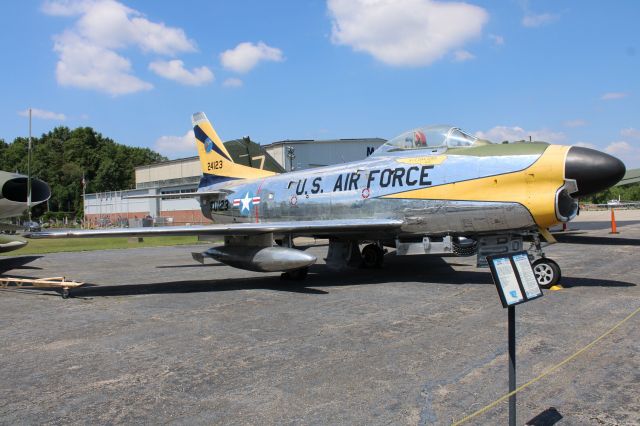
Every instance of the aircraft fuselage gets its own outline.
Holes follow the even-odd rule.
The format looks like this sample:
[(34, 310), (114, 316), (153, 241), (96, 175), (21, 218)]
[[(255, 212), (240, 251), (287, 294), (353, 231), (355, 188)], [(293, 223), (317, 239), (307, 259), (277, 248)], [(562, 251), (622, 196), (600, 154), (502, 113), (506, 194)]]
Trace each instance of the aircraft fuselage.
[[(561, 221), (556, 214), (556, 199), (564, 184), (564, 159), (568, 148), (536, 143), (531, 143), (509, 152), (509, 146), (499, 145), (483, 147), (483, 156), (473, 155), (472, 149), (428, 149), (387, 154), (356, 162), (289, 173), (254, 180), (230, 181), (201, 188), (201, 190), (228, 190), (226, 197), (202, 200), (202, 213), (216, 222), (271, 222), (297, 220), (388, 218), (398, 219), (404, 221), (403, 232), (410, 233), (465, 235), (531, 228)], [(547, 174), (537, 176), (526, 171), (540, 161)], [(530, 203), (533, 196), (545, 198), (543, 203)], [(545, 187), (545, 192), (540, 192), (535, 182)], [(475, 187), (473, 193), (469, 193), (469, 186)]]

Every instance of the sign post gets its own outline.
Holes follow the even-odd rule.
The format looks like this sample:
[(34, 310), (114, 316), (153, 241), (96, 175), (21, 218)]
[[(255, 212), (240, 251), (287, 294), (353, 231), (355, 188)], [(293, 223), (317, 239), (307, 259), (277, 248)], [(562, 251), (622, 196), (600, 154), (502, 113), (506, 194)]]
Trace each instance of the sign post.
[[(508, 342), (509, 364), (509, 393), (513, 392), (516, 388), (516, 372), (515, 327), (515, 306), (508, 306)], [(516, 426), (516, 395), (514, 394), (509, 397), (509, 426)]]
[[(508, 309), (508, 344), (509, 366), (509, 394), (516, 390), (516, 368), (515, 305), (541, 297), (542, 293), (535, 277), (528, 255), (525, 251), (488, 256), (487, 258), (494, 282), (498, 291), (503, 307)], [(516, 394), (509, 396), (509, 426), (516, 426)]]

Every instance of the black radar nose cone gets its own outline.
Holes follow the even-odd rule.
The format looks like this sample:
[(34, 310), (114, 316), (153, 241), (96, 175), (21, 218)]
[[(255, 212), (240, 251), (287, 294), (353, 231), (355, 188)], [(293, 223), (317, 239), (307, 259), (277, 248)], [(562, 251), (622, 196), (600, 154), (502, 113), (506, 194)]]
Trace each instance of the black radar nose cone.
[(578, 197), (593, 194), (608, 188), (614, 185), (622, 179), (626, 171), (624, 163), (615, 157), (599, 151), (582, 147), (572, 146), (568, 152), (565, 163), (565, 179), (576, 179), (578, 191), (572, 194), (573, 197)]

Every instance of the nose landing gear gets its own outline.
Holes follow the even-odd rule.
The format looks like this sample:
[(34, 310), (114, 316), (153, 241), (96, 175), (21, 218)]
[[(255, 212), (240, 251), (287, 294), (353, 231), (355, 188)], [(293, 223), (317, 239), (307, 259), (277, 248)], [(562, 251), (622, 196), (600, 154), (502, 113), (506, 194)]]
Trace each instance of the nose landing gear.
[[(539, 234), (535, 233), (533, 239), (533, 246), (536, 249), (530, 251), (534, 251), (539, 258), (532, 263), (533, 271), (540, 288), (549, 288), (557, 284), (561, 278), (561, 270), (559, 265), (554, 261), (545, 257), (542, 247)], [(555, 242), (555, 239), (546, 231), (547, 234), (543, 233), (542, 234), (548, 242)]]
[(559, 265), (553, 260), (546, 258), (540, 258), (533, 262), (533, 271), (540, 287), (545, 288), (549, 288), (557, 284), (561, 277), (561, 271)]

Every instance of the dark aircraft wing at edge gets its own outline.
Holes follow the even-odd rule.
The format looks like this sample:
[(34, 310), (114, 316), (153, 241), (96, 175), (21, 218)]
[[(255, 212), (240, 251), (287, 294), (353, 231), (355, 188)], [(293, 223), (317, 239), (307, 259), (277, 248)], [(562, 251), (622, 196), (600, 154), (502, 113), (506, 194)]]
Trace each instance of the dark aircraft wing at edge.
[(93, 230), (79, 230), (47, 231), (27, 233), (24, 237), (33, 239), (52, 238), (76, 238), (109, 237), (162, 236), (214, 235), (229, 236), (253, 235), (267, 233), (292, 233), (297, 236), (306, 235), (337, 234), (357, 234), (367, 232), (381, 232), (390, 231), (400, 228), (404, 222), (399, 220), (389, 219), (345, 219), (343, 220), (304, 221), (287, 221), (272, 223), (240, 223), (191, 226), (145, 227), (135, 228), (117, 228)]

